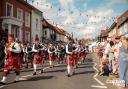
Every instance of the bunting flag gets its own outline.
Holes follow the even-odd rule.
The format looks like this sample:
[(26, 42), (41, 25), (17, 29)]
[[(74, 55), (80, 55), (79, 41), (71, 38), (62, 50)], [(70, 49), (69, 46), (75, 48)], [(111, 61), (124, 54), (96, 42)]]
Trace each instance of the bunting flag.
[(58, 11), (61, 11), (61, 8), (59, 8)]
[(73, 11), (70, 11), (70, 14), (73, 14)]

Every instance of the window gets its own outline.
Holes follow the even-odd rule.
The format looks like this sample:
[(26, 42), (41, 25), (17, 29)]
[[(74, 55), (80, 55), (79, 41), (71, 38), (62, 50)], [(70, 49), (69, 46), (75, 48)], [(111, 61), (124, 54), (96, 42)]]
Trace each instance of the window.
[(13, 5), (9, 3), (6, 3), (6, 16), (13, 16)]
[(36, 19), (36, 30), (38, 30), (38, 19)]
[(11, 33), (13, 33), (15, 38), (19, 38), (20, 34), (20, 32), (18, 28), (14, 26), (12, 26), (11, 29)]
[(128, 33), (128, 20), (124, 25), (125, 33)]
[(26, 27), (30, 27), (30, 13), (26, 12), (25, 15), (25, 23)]
[(29, 42), (30, 42), (30, 32), (26, 31), (25, 34), (25, 40)]
[(45, 37), (47, 35), (47, 31), (45, 31)]
[(18, 8), (17, 9), (17, 17), (19, 20), (23, 20), (23, 10)]

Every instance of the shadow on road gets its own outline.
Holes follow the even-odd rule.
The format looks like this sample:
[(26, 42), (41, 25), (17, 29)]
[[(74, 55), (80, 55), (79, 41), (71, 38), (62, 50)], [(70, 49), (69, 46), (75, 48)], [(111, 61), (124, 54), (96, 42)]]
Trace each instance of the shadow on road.
[(29, 79), (25, 81), (37, 81), (42, 80), (51, 79), (55, 76), (34, 76), (36, 77), (32, 77), (26, 78)]
[(55, 76), (35, 76), (27, 78), (27, 80), (21, 80), (18, 82), (10, 82), (6, 84), (8, 85), (18, 83), (22, 82), (35, 81), (44, 80), (51, 79)]
[(75, 75), (86, 74), (91, 74), (96, 72), (94, 71), (85, 71), (81, 72), (75, 73)]
[(78, 68), (92, 68), (94, 66), (88, 66), (90, 65), (86, 66), (78, 66)]
[(48, 73), (59, 72), (65, 72), (67, 70), (65, 69), (59, 69), (61, 70), (56, 70), (50, 71), (52, 70), (48, 71), (44, 71), (44, 73)]

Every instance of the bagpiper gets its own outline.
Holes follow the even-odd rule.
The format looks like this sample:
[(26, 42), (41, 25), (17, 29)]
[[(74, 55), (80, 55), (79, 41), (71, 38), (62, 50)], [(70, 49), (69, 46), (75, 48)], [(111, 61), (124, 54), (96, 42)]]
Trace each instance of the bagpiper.
[[(41, 46), (39, 42), (39, 39), (35, 39), (35, 43), (33, 45), (32, 50), (34, 53), (33, 65), (34, 71), (33, 75), (36, 75), (37, 70), (36, 72), (37, 68), (37, 64), (38, 64), (42, 65), (43, 63), (43, 61), (41, 57)], [(43, 69), (41, 69), (41, 73), (43, 73)]]
[[(73, 67), (76, 68), (78, 68), (79, 55), (78, 53), (79, 49), (78, 51), (79, 47), (77, 43), (76, 45), (74, 42), (73, 47), (73, 55), (72, 53), (73, 61)], [(74, 70), (75, 70), (76, 69), (74, 69)], [(75, 71), (74, 72), (75, 74)]]
[(26, 51), (25, 49), (26, 55), (26, 67), (27, 69), (30, 62), (31, 64), (31, 68), (33, 68), (33, 62), (34, 54), (32, 50), (31, 44), (29, 43), (28, 42), (26, 49), (25, 47)]
[(84, 45), (80, 45), (79, 50), (79, 58), (81, 65), (83, 63), (86, 56), (86, 49)]
[(15, 42), (14, 39), (14, 35), (12, 34), (10, 34), (8, 38), (8, 43), (6, 44), (5, 51), (6, 56), (5, 57), (4, 64), (4, 68), (3, 77), (0, 83), (1, 84), (6, 84), (7, 80), (7, 77), (9, 70), (14, 70), (16, 74), (16, 77), (14, 82), (18, 82), (19, 81), (20, 69), (20, 59), (19, 54), (21, 53), (21, 49), (19, 43)]
[(74, 61), (73, 56), (73, 43), (70, 37), (68, 39), (68, 44), (66, 46), (66, 56), (67, 70), (67, 76), (69, 77), (74, 74), (75, 70), (73, 64), (74, 66), (74, 62), (73, 59)]
[(53, 63), (53, 62), (56, 58), (56, 53), (55, 55), (56, 49), (51, 43), (50, 43), (48, 47), (48, 51), (49, 59), (50, 68), (52, 68), (54, 66)]
[(64, 61), (65, 53), (65, 49), (64, 45), (60, 45), (57, 50), (58, 50), (58, 59), (59, 63), (62, 63), (63, 65)]

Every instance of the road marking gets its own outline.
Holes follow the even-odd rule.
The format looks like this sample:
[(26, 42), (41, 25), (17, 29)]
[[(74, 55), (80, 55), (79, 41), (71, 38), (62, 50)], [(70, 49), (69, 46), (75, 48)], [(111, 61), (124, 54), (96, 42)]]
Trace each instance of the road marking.
[(94, 78), (99, 84), (103, 86), (104, 84), (105, 86), (105, 84), (101, 82), (101, 81), (96, 78)]
[(102, 88), (107, 88), (107, 86), (105, 86), (105, 84), (98, 79), (97, 80), (98, 73), (98, 69), (96, 67), (97, 65), (94, 61), (94, 64), (93, 69), (96, 70), (97, 73), (93, 76), (93, 79), (97, 81), (100, 85), (93, 85), (90, 87)]
[(106, 88), (108, 87), (104, 86), (93, 85), (90, 87), (101, 88)]

